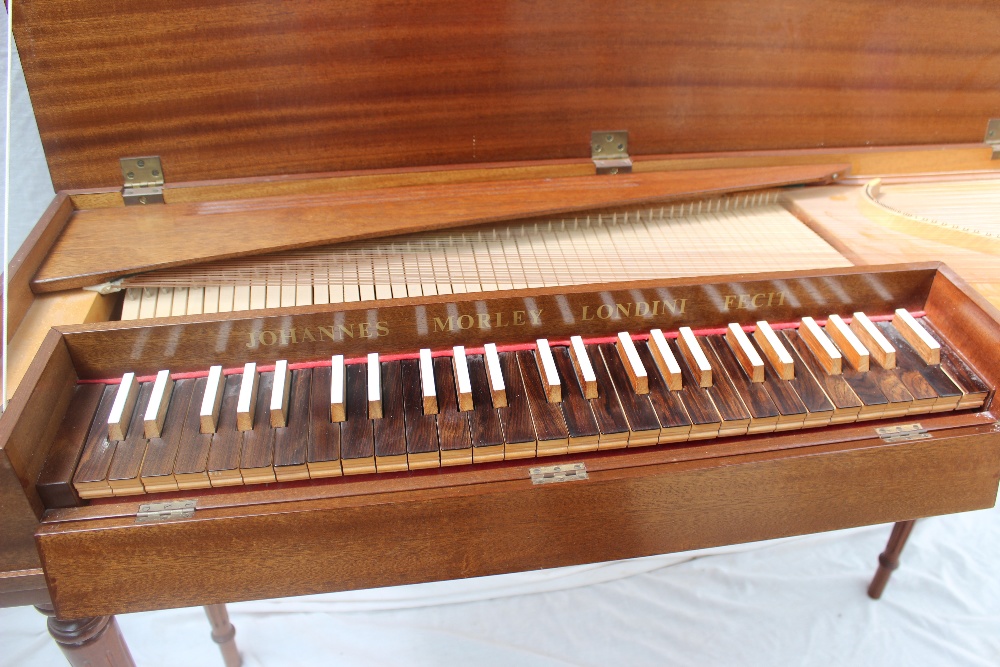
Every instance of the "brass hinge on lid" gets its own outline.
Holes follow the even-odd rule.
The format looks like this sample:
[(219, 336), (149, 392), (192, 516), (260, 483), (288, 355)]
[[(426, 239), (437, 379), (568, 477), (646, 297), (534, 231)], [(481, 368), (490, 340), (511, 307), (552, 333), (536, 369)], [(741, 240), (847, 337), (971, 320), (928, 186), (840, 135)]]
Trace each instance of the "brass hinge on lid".
[(607, 174), (612, 175), (622, 173), (630, 173), (632, 169), (632, 161), (628, 152), (628, 131), (596, 131), (591, 133), (591, 147), (592, 159), (595, 165), (597, 174)]
[(194, 517), (196, 500), (183, 500), (155, 503), (141, 504), (136, 516), (136, 523), (148, 523), (169, 521)]
[(126, 206), (156, 203), (164, 203), (163, 192), (164, 180), (160, 158), (156, 156), (121, 158), (120, 163), (123, 180), (123, 186), (122, 195)]
[(987, 145), (991, 147), (992, 151), (992, 159), (1000, 159), (1000, 118), (988, 120), (986, 134), (984, 140)]

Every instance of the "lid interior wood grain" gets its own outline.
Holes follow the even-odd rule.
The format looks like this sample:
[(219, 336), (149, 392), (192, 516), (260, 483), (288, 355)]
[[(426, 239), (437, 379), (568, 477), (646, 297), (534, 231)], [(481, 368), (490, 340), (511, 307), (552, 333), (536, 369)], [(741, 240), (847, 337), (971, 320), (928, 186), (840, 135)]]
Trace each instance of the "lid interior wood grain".
[(1000, 109), (1000, 14), (991, 3), (886, 3), (864, 0), (847, 4), (812, 0), (700, 2), (641, 0), (561, 2), (363, 1), (151, 0), (141, 3), (23, 0), (14, 4), (16, 37), (49, 166), (57, 190), (120, 186), (119, 157), (159, 154), (168, 182), (346, 170), (588, 157), (591, 130), (627, 129), (633, 154), (981, 142), (988, 118)]

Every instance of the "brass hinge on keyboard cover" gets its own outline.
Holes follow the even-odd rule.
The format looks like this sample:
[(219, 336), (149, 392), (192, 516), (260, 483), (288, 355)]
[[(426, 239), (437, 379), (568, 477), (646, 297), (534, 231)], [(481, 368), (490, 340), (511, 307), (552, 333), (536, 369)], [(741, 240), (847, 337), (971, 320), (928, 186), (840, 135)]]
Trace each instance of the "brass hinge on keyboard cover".
[(192, 518), (195, 512), (196, 500), (183, 500), (155, 503), (141, 504), (136, 516), (136, 523), (150, 523), (161, 522)]
[(915, 440), (931, 438), (931, 434), (918, 423), (892, 426), (882, 427), (875, 429), (880, 438), (889, 443), (903, 442)]
[(987, 145), (991, 147), (992, 151), (992, 160), (1000, 159), (1000, 118), (988, 120), (986, 134), (984, 140)]
[(156, 156), (121, 158), (120, 163), (123, 180), (122, 196), (126, 206), (164, 203), (163, 191), (164, 179), (160, 158)]
[(531, 480), (534, 485), (582, 480), (589, 479), (584, 462), (567, 465), (558, 465), (530, 468), (529, 472)]

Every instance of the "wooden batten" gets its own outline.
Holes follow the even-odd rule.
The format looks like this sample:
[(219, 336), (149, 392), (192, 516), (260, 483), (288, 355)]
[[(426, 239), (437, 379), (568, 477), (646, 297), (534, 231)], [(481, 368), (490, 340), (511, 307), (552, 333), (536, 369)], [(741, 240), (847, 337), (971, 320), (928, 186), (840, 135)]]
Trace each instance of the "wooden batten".
[[(8, 276), (7, 294), (0, 294), (0, 305), (6, 299), (8, 312), (8, 341), (14, 334), (35, 299), (30, 283), (55, 242), (74, 213), (74, 206), (67, 195), (60, 193), (54, 199), (5, 268)], [(0, 340), (0, 350), (5, 350), (7, 341)]]
[[(46, 291), (82, 287), (141, 271), (282, 250), (474, 224), (622, 206), (648, 204), (799, 183), (825, 182), (847, 171), (847, 164), (808, 166), (705, 170), (620, 175), (614, 178), (599, 176), (407, 187), (309, 196), (257, 198), (216, 204), (175, 204), (88, 210), (76, 212), (32, 281), (33, 290)], [(128, 254), (114, 250), (122, 245), (130, 247)], [(115, 238), (117, 246), (108, 245), (107, 238)]]

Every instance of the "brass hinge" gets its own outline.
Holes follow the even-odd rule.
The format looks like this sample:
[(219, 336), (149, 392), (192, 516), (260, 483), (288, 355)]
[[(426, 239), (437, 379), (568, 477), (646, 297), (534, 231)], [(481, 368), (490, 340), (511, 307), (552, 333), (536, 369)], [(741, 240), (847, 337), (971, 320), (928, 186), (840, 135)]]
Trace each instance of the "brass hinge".
[(991, 147), (992, 151), (992, 159), (1000, 159), (1000, 118), (989, 119), (984, 140), (987, 145)]
[(160, 158), (156, 156), (121, 158), (120, 163), (123, 180), (123, 186), (122, 195), (126, 206), (156, 203), (164, 203), (163, 192), (164, 180)]
[(136, 523), (145, 523), (160, 522), (191, 518), (195, 512), (196, 499), (155, 503), (141, 504), (136, 516)]
[(876, 433), (887, 443), (903, 442), (915, 440), (932, 438), (931, 434), (918, 423), (876, 428)]
[(597, 174), (609, 174), (630, 173), (632, 169), (632, 161), (628, 152), (628, 131), (594, 131), (591, 136), (591, 147), (592, 159), (595, 165)]
[(576, 464), (550, 466), (530, 468), (529, 471), (531, 480), (534, 485), (572, 481), (589, 479), (584, 463), (574, 463)]

